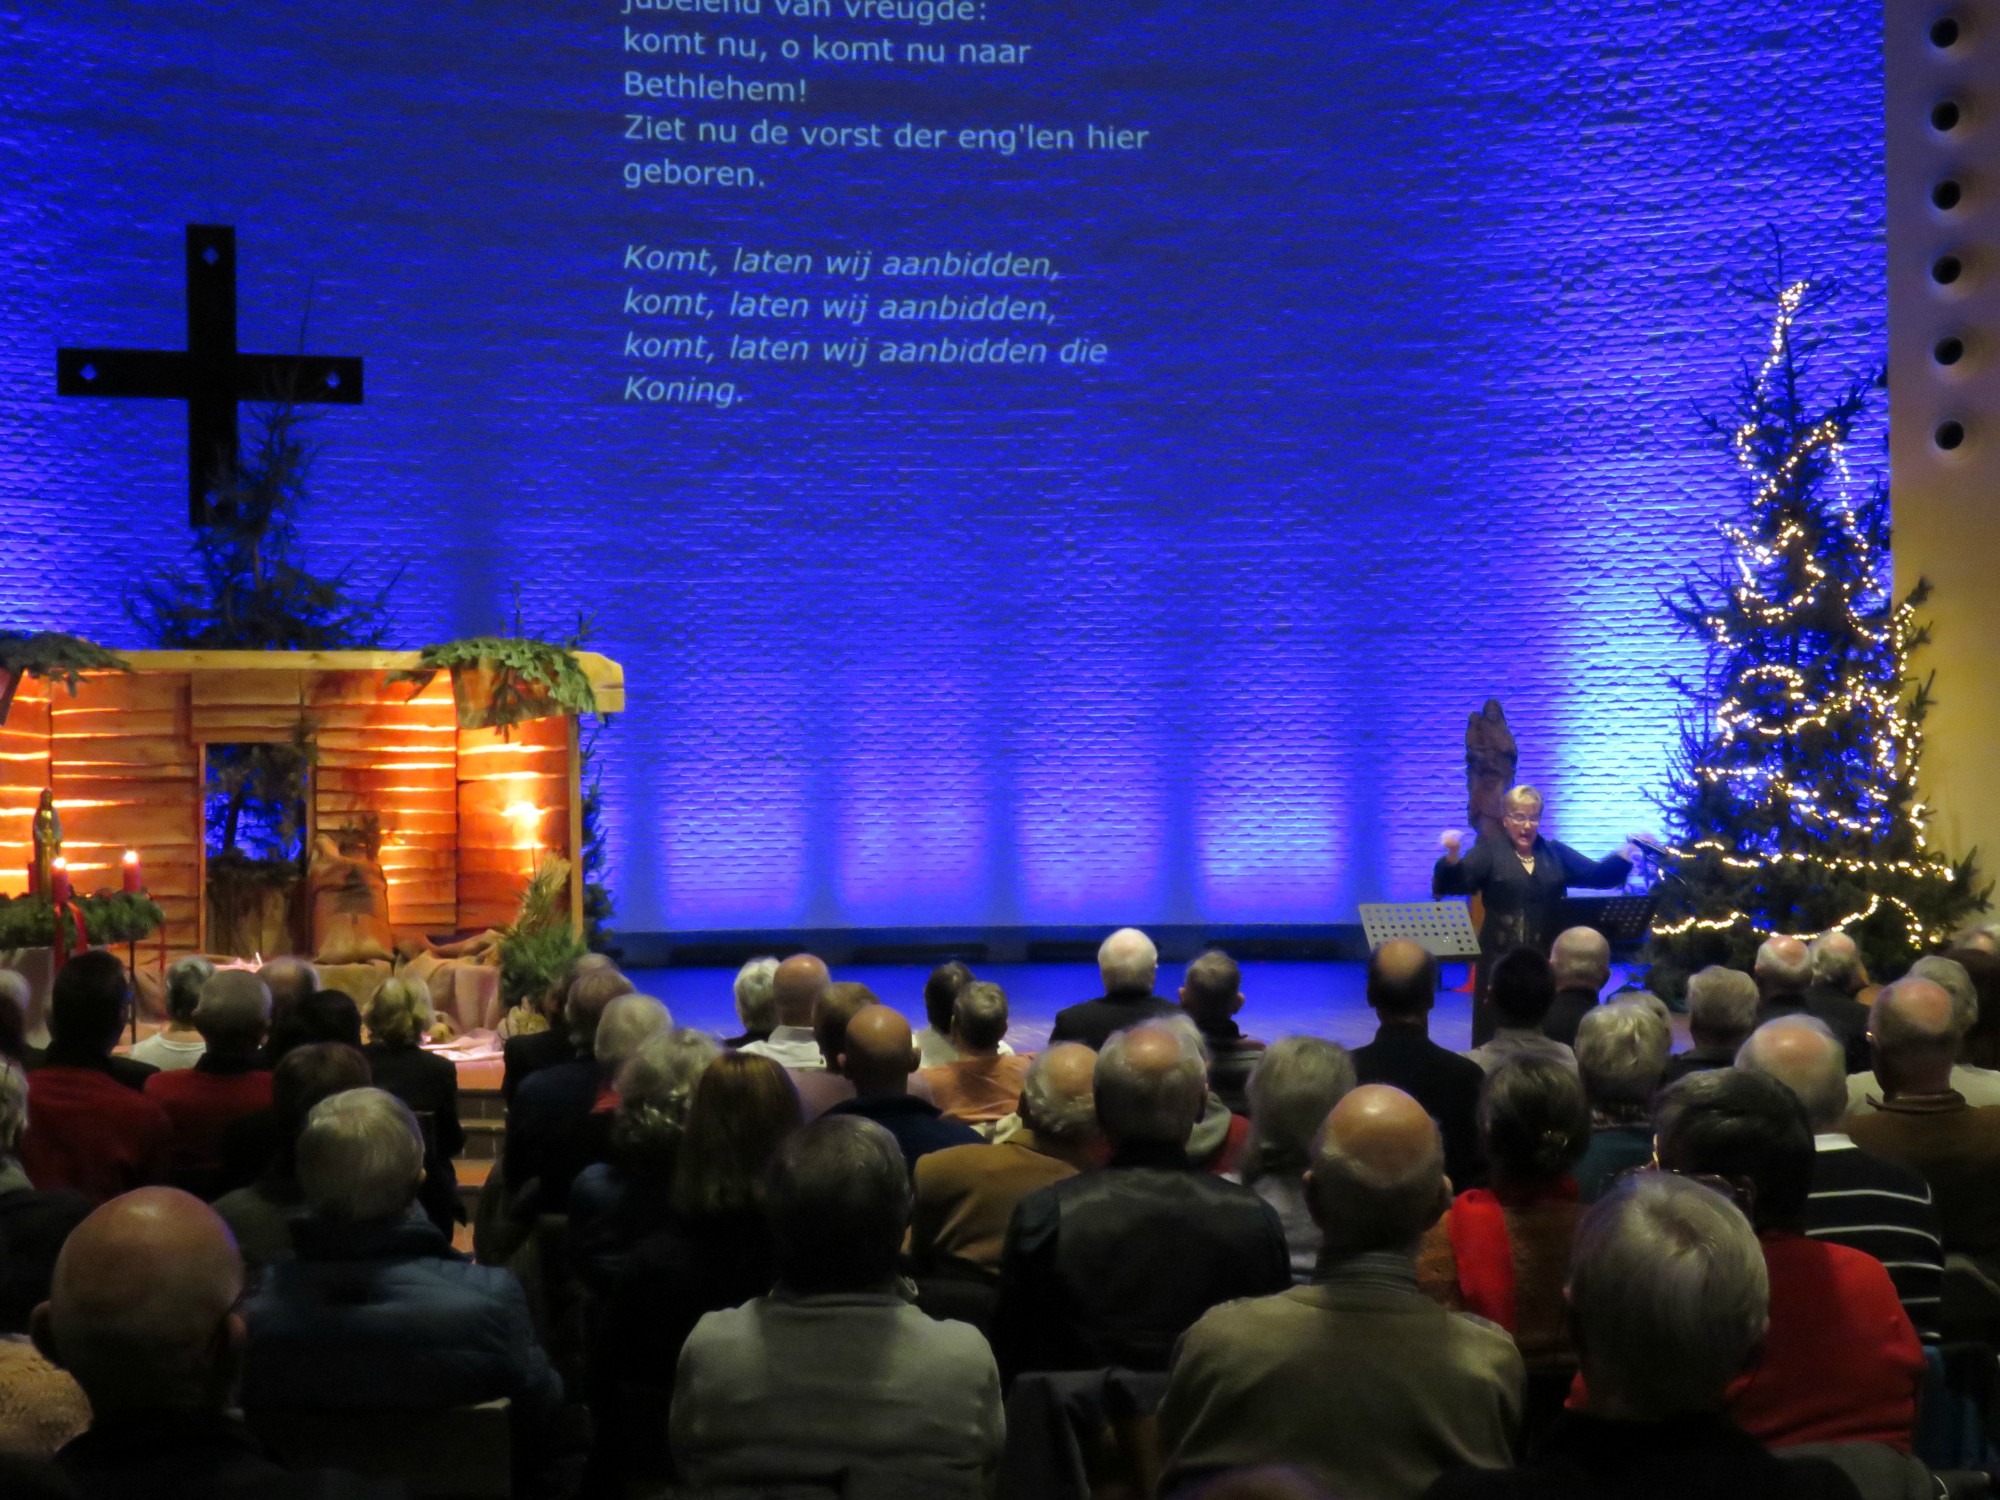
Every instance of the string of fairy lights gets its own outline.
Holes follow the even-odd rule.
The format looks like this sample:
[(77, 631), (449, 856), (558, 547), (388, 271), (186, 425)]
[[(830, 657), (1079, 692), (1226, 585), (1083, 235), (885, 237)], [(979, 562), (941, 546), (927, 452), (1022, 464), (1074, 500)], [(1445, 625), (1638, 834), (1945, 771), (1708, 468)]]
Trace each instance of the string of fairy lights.
[[(1730, 871), (1803, 877), (1888, 875), (1951, 882), (1955, 872), (1926, 848), (1923, 804), (1914, 793), (1922, 733), (1905, 704), (1904, 684), (1914, 609), (1890, 598), (1887, 560), (1853, 505), (1844, 416), (1828, 417), (1798, 431), (1786, 427), (1790, 406), (1771, 391), (1774, 377), (1792, 374), (1793, 329), (1812, 284), (1802, 279), (1781, 291), (1766, 356), (1753, 381), (1754, 416), (1734, 429), (1732, 447), (1739, 465), (1752, 481), (1751, 524), (1725, 523), (1718, 529), (1733, 551), (1729, 601), (1751, 625), (1773, 629), (1798, 625), (1808, 613), (1825, 620), (1833, 603), (1854, 637), (1853, 650), (1821, 657), (1814, 670), (1769, 661), (1742, 665), (1714, 708), (1715, 738), (1690, 771), (1703, 782), (1730, 786), (1745, 802), (1781, 809), (1794, 826), (1823, 836), (1882, 840), (1907, 831), (1918, 858), (1879, 858), (1790, 850), (1748, 854), (1714, 837), (1660, 848), (1661, 857), (1684, 865), (1708, 859)], [(1831, 732), (1865, 760), (1831, 788), (1805, 787), (1788, 772), (1782, 752), (1811, 731)], [(1833, 480), (1826, 540), (1846, 550), (1852, 569), (1829, 568), (1817, 551), (1794, 487), (1815, 460), (1823, 460)], [(1652, 927), (1658, 938), (1746, 927), (1759, 938), (1775, 934), (1747, 913), (1735, 909), (1722, 916), (1693, 916)], [(1938, 939), (1903, 898), (1882, 891), (1828, 928), (1868, 921), (1887, 906), (1899, 912), (1912, 943)], [(1724, 659), (1747, 650), (1722, 612), (1696, 605), (1690, 615)], [(1759, 440), (1776, 436), (1786, 442), (1773, 461)], [(1887, 821), (1900, 804), (1902, 829)], [(1822, 755), (1822, 763), (1841, 764), (1840, 755)]]

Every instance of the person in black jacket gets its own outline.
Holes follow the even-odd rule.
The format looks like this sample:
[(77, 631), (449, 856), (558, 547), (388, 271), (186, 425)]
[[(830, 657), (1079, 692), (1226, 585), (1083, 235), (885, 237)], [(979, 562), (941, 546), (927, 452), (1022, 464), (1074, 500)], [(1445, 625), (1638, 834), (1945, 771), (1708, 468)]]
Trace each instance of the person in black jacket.
[(1050, 1043), (1080, 1042), (1100, 1051), (1112, 1033), (1179, 1010), (1175, 1003), (1153, 994), (1159, 960), (1156, 947), (1146, 934), (1134, 928), (1122, 928), (1108, 936), (1100, 946), (1098, 960), (1105, 995), (1063, 1009), (1055, 1016)]
[(373, 1085), (401, 1099), (424, 1124), (426, 1177), (419, 1197), (427, 1217), (448, 1235), (460, 1214), (454, 1160), (464, 1147), (465, 1134), (459, 1114), (457, 1069), (449, 1059), (423, 1051), (421, 1044), (434, 1020), (427, 986), (419, 979), (393, 978), (383, 984), (369, 1004), (366, 1018), (370, 1040), (365, 1050)]
[(575, 1017), (588, 1013), (592, 1024), (612, 998), (635, 991), (636, 987), (608, 958), (592, 953), (578, 960), (568, 981), (554, 999), (554, 1008), (548, 1015), (548, 1029), (507, 1038), (503, 1047), (502, 1099), (510, 1106), (522, 1081), (543, 1069), (579, 1061), (588, 1055), (577, 1050)]
[(1480, 895), (1485, 909), (1479, 933), (1481, 956), (1475, 988), (1472, 1046), (1484, 1045), (1497, 1025), (1485, 1003), (1486, 975), (1494, 958), (1515, 946), (1528, 946), (1547, 952), (1557, 936), (1561, 905), (1572, 885), (1592, 889), (1622, 887), (1631, 870), (1630, 845), (1607, 859), (1593, 862), (1568, 846), (1539, 836), (1544, 800), (1537, 789), (1522, 784), (1509, 790), (1505, 799), (1505, 840), (1482, 838), (1461, 858), (1461, 838), (1455, 831), (1445, 836), (1443, 854), (1433, 870), (1433, 897)]
[(1284, 1291), (1292, 1282), (1283, 1225), (1272, 1207), (1250, 1189), (1193, 1169), (1184, 1147), (1207, 1099), (1206, 1067), (1190, 1029), (1147, 1024), (1113, 1035), (1100, 1051), (1093, 1078), (1099, 1124), (1113, 1151), (1106, 1166), (1040, 1188), (1021, 1200), (1014, 1213), (1003, 1250), (993, 1341), (1002, 1373), (1118, 1366), (1141, 1371), (1165, 1371), (1175, 1342), (1204, 1312), (1224, 1301)]
[(1444, 1144), (1447, 1173), (1456, 1191), (1478, 1186), (1485, 1180), (1477, 1115), (1485, 1074), (1479, 1064), (1432, 1041), (1427, 1031), (1435, 999), (1439, 972), (1435, 958), (1413, 941), (1391, 940), (1370, 955), (1366, 995), (1380, 1022), (1374, 1041), (1352, 1052), (1357, 1082), (1389, 1084), (1414, 1097), (1439, 1125)]

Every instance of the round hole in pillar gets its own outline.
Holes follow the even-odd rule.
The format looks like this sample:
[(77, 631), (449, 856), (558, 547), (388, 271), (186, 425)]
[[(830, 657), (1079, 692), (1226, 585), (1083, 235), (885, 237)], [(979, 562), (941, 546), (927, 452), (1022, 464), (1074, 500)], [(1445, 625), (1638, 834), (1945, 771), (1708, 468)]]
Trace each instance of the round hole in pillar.
[(1963, 340), (1956, 335), (1948, 335), (1937, 340), (1933, 347), (1933, 357), (1936, 364), (1946, 367), (1954, 366), (1963, 359), (1965, 352)]
[(1931, 191), (1931, 198), (1935, 207), (1943, 211), (1953, 210), (1959, 205), (1963, 197), (1962, 185), (1956, 180), (1947, 178), (1936, 183)]
[(1945, 99), (1934, 104), (1930, 112), (1930, 122), (1934, 130), (1940, 133), (1948, 133), (1956, 129), (1961, 122), (1962, 112), (1959, 104), (1955, 100)]
[(1940, 49), (1947, 49), (1956, 45), (1962, 35), (1959, 23), (1954, 17), (1946, 16), (1935, 20), (1929, 29), (1929, 39), (1933, 46)]
[(1954, 419), (1947, 419), (1939, 424), (1934, 432), (1934, 442), (1940, 450), (1949, 452), (1961, 448), (1966, 438), (1966, 433), (1962, 423)]
[(1942, 286), (1952, 285), (1960, 279), (1964, 269), (1961, 260), (1955, 255), (1947, 254), (1938, 257), (1933, 263), (1930, 274), (1935, 283)]

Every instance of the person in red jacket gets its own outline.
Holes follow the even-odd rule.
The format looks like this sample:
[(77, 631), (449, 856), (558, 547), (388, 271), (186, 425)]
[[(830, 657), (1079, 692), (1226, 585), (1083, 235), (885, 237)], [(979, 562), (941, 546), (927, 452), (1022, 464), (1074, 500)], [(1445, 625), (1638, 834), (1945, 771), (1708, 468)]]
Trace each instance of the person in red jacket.
[(192, 1020), (205, 1042), (205, 1053), (192, 1069), (159, 1072), (146, 1081), (145, 1094), (164, 1108), (174, 1127), (170, 1171), (172, 1183), (206, 1198), (218, 1188), (221, 1136), (232, 1122), (272, 1107), (272, 1074), (260, 1064), (271, 1012), (271, 994), (262, 979), (247, 970), (225, 970), (212, 975), (204, 984)]
[[(164, 1180), (172, 1129), (164, 1109), (115, 1074), (112, 1053), (129, 1014), (130, 992), (124, 965), (111, 953), (94, 949), (69, 961), (55, 979), (49, 1014), (51, 1041), (46, 1062), (29, 1075), (29, 1122), (18, 1157), (33, 1186), (45, 1192), (70, 1188), (98, 1204), (138, 1187)], [(142, 1066), (118, 1059), (135, 1072)]]
[(1757, 1229), (1769, 1276), (1769, 1327), (1763, 1354), (1730, 1390), (1726, 1412), (1744, 1431), (1773, 1448), (1812, 1443), (1877, 1442), (1908, 1453), (1925, 1362), (1919, 1339), (1880, 1260), (1857, 1250), (1805, 1235), (1815, 1142), (1804, 1107), (1790, 1090), (1766, 1075), (1733, 1069), (1694, 1073), (1667, 1089), (1655, 1108), (1658, 1163), (1669, 1171), (1725, 1180)]

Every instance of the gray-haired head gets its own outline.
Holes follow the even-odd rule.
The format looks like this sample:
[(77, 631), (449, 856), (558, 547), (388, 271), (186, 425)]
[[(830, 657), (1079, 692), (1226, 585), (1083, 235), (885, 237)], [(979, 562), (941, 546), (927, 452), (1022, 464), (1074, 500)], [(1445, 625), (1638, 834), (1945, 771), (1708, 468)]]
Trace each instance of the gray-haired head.
[(775, 956), (760, 956), (747, 961), (738, 971), (733, 984), (734, 1006), (739, 1023), (746, 1033), (762, 1035), (769, 1033), (776, 1025), (774, 983), (779, 961)]
[(1096, 1058), (1094, 1093), (1099, 1124), (1111, 1142), (1183, 1146), (1203, 1111), (1207, 1094), (1207, 1067), (1193, 1023), (1181, 1015), (1146, 1023), (1114, 1034)]
[(1837, 928), (1820, 935), (1809, 944), (1812, 976), (1815, 983), (1840, 988), (1852, 994), (1868, 982), (1857, 944), (1849, 934)]
[(1313, 1139), (1335, 1105), (1357, 1085), (1351, 1054), (1341, 1045), (1318, 1037), (1289, 1036), (1272, 1043), (1259, 1057), (1246, 1086), (1252, 1121), (1246, 1149), (1245, 1179), (1302, 1173), (1310, 1164)]
[(629, 1113), (650, 1112), (671, 1120), (676, 1126), (684, 1122), (700, 1077), (722, 1050), (713, 1037), (691, 1028), (669, 1028), (646, 1036), (616, 1074), (615, 1087), (622, 1109)]
[(1437, 1125), (1411, 1096), (1386, 1085), (1363, 1085), (1349, 1091), (1329, 1113), (1314, 1141), (1308, 1182), (1310, 1206), (1328, 1249), (1349, 1253), (1412, 1248), (1449, 1206), (1451, 1185), (1445, 1176), (1442, 1140)]
[(1589, 927), (1573, 927), (1562, 932), (1556, 939), (1549, 956), (1558, 989), (1600, 991), (1609, 980), (1611, 963), (1610, 944), (1601, 932)]
[(1753, 976), (1765, 996), (1803, 993), (1812, 981), (1812, 955), (1804, 941), (1794, 936), (1775, 933), (1759, 946), (1753, 964)]
[(995, 1052), (1006, 1035), (1009, 1023), (1009, 1009), (1006, 995), (999, 985), (991, 982), (974, 980), (961, 989), (953, 1004), (952, 1036), (969, 1053), (985, 1055)]
[(1810, 1016), (1794, 1015), (1775, 1018), (1756, 1029), (1740, 1048), (1734, 1061), (1737, 1069), (1764, 1074), (1788, 1088), (1805, 1107), (1811, 1127), (1817, 1134), (1834, 1130), (1849, 1110), (1844, 1046), (1824, 1023)]
[(1671, 1046), (1671, 1031), (1648, 1007), (1632, 1004), (1603, 1005), (1589, 1011), (1579, 1024), (1575, 1052), (1587, 1096), (1594, 1107), (1614, 1109), (1646, 1106), (1659, 1084)]
[(1645, 1421), (1715, 1410), (1764, 1337), (1768, 1321), (1769, 1285), (1764, 1255), (1751, 1225), (1732, 1202), (1705, 1186), (1664, 1173), (1646, 1173), (1618, 1185), (1587, 1213), (1576, 1236), (1568, 1285), (1572, 1322), (1593, 1408)]
[(1961, 1038), (1970, 1033), (1978, 1022), (1979, 1008), (1977, 991), (1966, 968), (1956, 960), (1937, 955), (1918, 958), (1909, 968), (1908, 977), (1927, 980), (1943, 989), (1951, 998), (1953, 1010)]
[(770, 1170), (767, 1211), (772, 1230), (779, 1283), (795, 1293), (812, 1294), (882, 1290), (893, 1281), (910, 1210), (910, 1182), (902, 1151), (888, 1131), (873, 1121), (849, 1114), (828, 1114), (790, 1134), (779, 1146)]
[(1115, 931), (1103, 941), (1097, 954), (1102, 982), (1107, 995), (1126, 993), (1151, 993), (1157, 977), (1158, 952), (1155, 945), (1145, 933), (1135, 928), (1127, 927)]
[(371, 1087), (350, 1089), (325, 1099), (313, 1108), (296, 1146), (297, 1175), (308, 1209), (322, 1218), (345, 1222), (372, 1222), (400, 1217), (414, 1201), (423, 1175), (423, 1141), (417, 1120), (405, 1103), (383, 1090)]
[(216, 972), (215, 964), (198, 955), (190, 955), (175, 962), (167, 969), (165, 979), (167, 1014), (171, 1021), (183, 1026), (191, 1026), (203, 986)]
[(1037, 1138), (1075, 1147), (1092, 1141), (1099, 1132), (1094, 1099), (1095, 1053), (1080, 1043), (1058, 1043), (1037, 1054), (1031, 1062), (1022, 1087), (1020, 1113)]
[(0, 1056), (0, 1159), (16, 1158), (28, 1119), (28, 1088), (26, 1072), (11, 1058)]
[(193, 1018), (194, 1026), (201, 1033), (209, 1054), (219, 1058), (251, 1053), (262, 1044), (268, 1031), (272, 1008), (272, 995), (262, 978), (246, 970), (223, 970), (212, 974), (202, 987)]
[(672, 1019), (667, 1007), (654, 997), (634, 993), (617, 996), (607, 1004), (597, 1026), (591, 1051), (602, 1072), (611, 1077), (636, 1053), (645, 1041), (672, 1026)]
[(1690, 1031), (1700, 1046), (1718, 1048), (1738, 1047), (1755, 1027), (1760, 997), (1756, 981), (1745, 972), (1713, 964), (1697, 972), (1688, 980), (1687, 999)]

